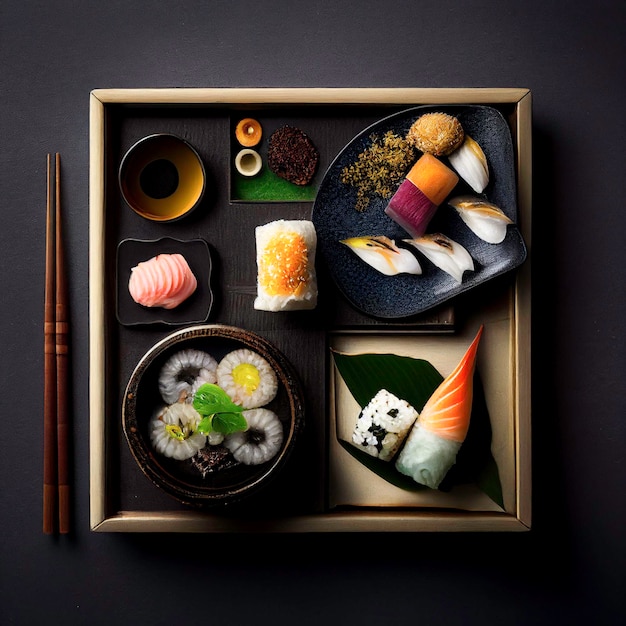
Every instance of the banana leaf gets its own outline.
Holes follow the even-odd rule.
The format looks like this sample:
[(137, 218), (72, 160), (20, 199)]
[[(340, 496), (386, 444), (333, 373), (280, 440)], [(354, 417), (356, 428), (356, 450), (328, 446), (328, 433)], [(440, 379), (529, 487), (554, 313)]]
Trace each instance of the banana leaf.
[[(361, 408), (365, 407), (378, 391), (383, 388), (408, 402), (420, 412), (428, 399), (443, 380), (443, 376), (426, 360), (389, 354), (368, 354), (348, 355), (332, 350), (332, 356), (340, 374), (354, 398)], [(499, 506), (503, 507), (502, 489), (497, 465), (491, 451), (492, 430), (480, 376), (475, 371), (472, 411), (468, 433), (457, 457), (457, 461), (439, 486), (439, 491), (449, 491), (457, 484), (474, 483)], [(356, 459), (386, 481), (400, 488), (413, 491), (427, 489), (395, 470), (393, 464), (371, 456), (345, 441), (339, 440), (340, 445)]]

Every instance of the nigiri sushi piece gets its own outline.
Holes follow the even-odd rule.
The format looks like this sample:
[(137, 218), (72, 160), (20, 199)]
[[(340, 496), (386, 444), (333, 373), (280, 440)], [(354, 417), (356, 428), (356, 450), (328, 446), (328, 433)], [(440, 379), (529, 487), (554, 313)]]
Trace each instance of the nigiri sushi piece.
[(139, 263), (136, 267), (132, 268), (128, 285), (129, 293), (135, 302), (146, 307), (159, 307), (167, 309), (172, 309), (178, 306), (195, 292), (197, 285), (197, 280), (183, 255), (179, 254), (160, 254), (150, 259)]
[(507, 231), (507, 226), (513, 222), (499, 207), (479, 197), (466, 195), (453, 197), (448, 202), (449, 205), (456, 209), (461, 218), (468, 227), (481, 239), (488, 243), (495, 244), (499, 244), (505, 239)]
[(489, 170), (486, 156), (478, 143), (468, 135), (465, 135), (463, 143), (454, 151), (448, 156), (448, 160), (457, 173), (469, 184), (476, 193), (481, 193), (485, 188), (489, 181)]
[(254, 302), (254, 309), (274, 312), (316, 308), (318, 294), (315, 261), (317, 242), (316, 230), (312, 222), (305, 220), (279, 220), (256, 227), (257, 295)]
[(451, 275), (458, 283), (462, 283), (463, 275), (465, 271), (474, 271), (474, 262), (468, 251), (459, 243), (440, 233), (428, 234), (416, 239), (408, 239), (403, 241), (412, 245), (428, 258), (431, 262), (443, 271)]
[(339, 242), (348, 246), (359, 258), (384, 275), (390, 276), (405, 273), (418, 275), (422, 273), (422, 269), (416, 256), (408, 249), (399, 248), (393, 240), (385, 236), (365, 236), (348, 238)]
[(385, 209), (385, 213), (396, 222), (414, 238), (421, 237), (426, 231), (427, 227), (437, 210), (459, 181), (459, 177), (439, 159), (431, 154), (425, 153), (420, 157), (409, 171)]
[(462, 359), (452, 373), (447, 376), (426, 403), (419, 417), (412, 428), (394, 465), (398, 471), (413, 478), (418, 483), (436, 490), (456, 460), (457, 454), (465, 440), (469, 427), (473, 397), (473, 379), (478, 347), (483, 330), (482, 325)]

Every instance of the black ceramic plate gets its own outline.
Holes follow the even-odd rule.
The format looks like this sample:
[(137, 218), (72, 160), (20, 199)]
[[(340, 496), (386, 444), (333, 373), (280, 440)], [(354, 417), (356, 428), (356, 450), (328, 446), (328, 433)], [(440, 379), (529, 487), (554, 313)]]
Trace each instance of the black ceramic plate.
[[(271, 482), (290, 456), (298, 434), (304, 426), (304, 401), (301, 386), (290, 362), (273, 344), (251, 331), (224, 325), (200, 325), (178, 330), (159, 342), (143, 356), (131, 376), (124, 395), (122, 410), (122, 426), (132, 454), (142, 471), (156, 485), (184, 504), (200, 507), (217, 506), (233, 503), (256, 492)], [(156, 410), (164, 405), (158, 385), (161, 368), (172, 355), (184, 350), (200, 350), (211, 354), (218, 362), (231, 351), (243, 348), (252, 350), (267, 360), (277, 376), (278, 390), (276, 397), (264, 407), (275, 413), (283, 425), (283, 441), (278, 453), (270, 460), (259, 465), (228, 464), (211, 472), (203, 473), (190, 461), (180, 461), (169, 458), (155, 451), (150, 443), (149, 424)]]
[[(213, 296), (210, 286), (210, 280), (212, 265), (208, 244), (203, 239), (181, 240), (166, 237), (155, 240), (124, 239), (118, 246), (117, 257), (117, 318), (120, 323), (127, 326), (157, 324), (172, 325), (170, 326), (204, 322), (208, 319), (213, 301)], [(139, 263), (163, 253), (170, 254), (179, 253), (184, 256), (196, 278), (198, 285), (196, 290), (189, 298), (174, 309), (150, 308), (139, 305), (132, 298), (127, 288), (132, 268)]]
[[(498, 110), (485, 106), (429, 106), (413, 108), (382, 119), (359, 134), (340, 152), (328, 169), (318, 191), (312, 212), (312, 219), (318, 235), (318, 252), (340, 290), (354, 307), (369, 316), (388, 319), (409, 317), (441, 304), (457, 295), (519, 266), (526, 259), (526, 246), (516, 225), (509, 225), (506, 238), (501, 244), (488, 244), (477, 237), (462, 221), (455, 210), (444, 201), (429, 226), (428, 232), (441, 232), (465, 247), (474, 259), (475, 271), (465, 273), (461, 284), (419, 255), (423, 273), (417, 276), (404, 274), (389, 277), (379, 273), (359, 258), (339, 240), (360, 236), (385, 235), (397, 241), (410, 236), (383, 212), (389, 200), (378, 196), (372, 196), (368, 207), (361, 212), (355, 210), (356, 190), (340, 181), (340, 175), (344, 167), (356, 161), (359, 154), (371, 145), (372, 134), (382, 137), (387, 130), (404, 137), (414, 121), (426, 112), (442, 111), (457, 117), (468, 134), (480, 144), (487, 158), (490, 172), (490, 182), (481, 195), (502, 209), (508, 217), (517, 222), (516, 183), (513, 146), (509, 127)], [(449, 197), (464, 194), (476, 195), (461, 178)]]

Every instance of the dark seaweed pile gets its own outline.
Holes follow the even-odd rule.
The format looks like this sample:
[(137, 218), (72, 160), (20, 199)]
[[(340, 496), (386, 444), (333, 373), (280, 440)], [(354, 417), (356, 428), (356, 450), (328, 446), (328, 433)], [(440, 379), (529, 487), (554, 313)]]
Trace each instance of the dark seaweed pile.
[(309, 184), (314, 176), (319, 162), (319, 152), (309, 137), (301, 130), (295, 127), (285, 125), (273, 132), (269, 140), (268, 153), (268, 166), (276, 175), (292, 183), (302, 186)]

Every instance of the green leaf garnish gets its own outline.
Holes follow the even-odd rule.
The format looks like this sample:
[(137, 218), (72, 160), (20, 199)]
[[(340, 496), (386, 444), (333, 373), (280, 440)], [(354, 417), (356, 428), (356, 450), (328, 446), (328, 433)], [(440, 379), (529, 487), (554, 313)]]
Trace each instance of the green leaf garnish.
[(220, 413), (213, 416), (212, 425), (214, 431), (226, 435), (235, 432), (247, 430), (247, 421), (241, 413)]
[(216, 384), (206, 383), (199, 387), (194, 396), (193, 403), (194, 409), (204, 416), (208, 416), (217, 413), (241, 413), (244, 409), (239, 405), (235, 404), (224, 390)]
[[(332, 351), (332, 356), (340, 374), (354, 398), (361, 408), (365, 407), (380, 389), (385, 389), (408, 402), (420, 412), (426, 402), (444, 378), (428, 361), (390, 354), (367, 354), (349, 355)], [(492, 430), (483, 388), (477, 371), (474, 377), (474, 388), (472, 412), (468, 434), (454, 465), (438, 489), (445, 492), (457, 484), (473, 482), (497, 504), (504, 507), (498, 468), (491, 451)], [(393, 465), (370, 456), (346, 442), (339, 440), (340, 445), (360, 462), (389, 483), (406, 490), (417, 490), (414, 486), (393, 469)]]
[(443, 377), (428, 361), (390, 354), (370, 354), (348, 355), (333, 351), (333, 358), (344, 381), (361, 408), (365, 407), (380, 389), (385, 389), (408, 402), (419, 412), (437, 387), (441, 384)]
[(204, 383), (196, 392), (193, 399), (193, 407), (203, 417), (197, 428), (198, 432), (205, 434), (216, 432), (227, 435), (234, 432), (246, 430), (247, 422), (242, 414), (244, 408), (234, 403), (225, 391), (216, 384)]

